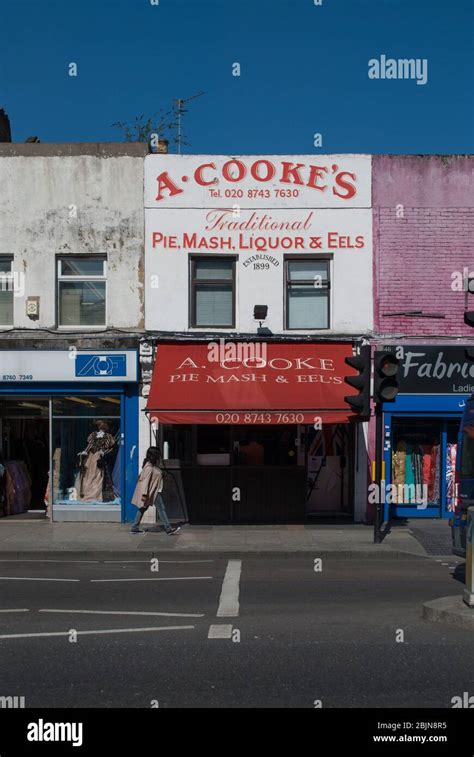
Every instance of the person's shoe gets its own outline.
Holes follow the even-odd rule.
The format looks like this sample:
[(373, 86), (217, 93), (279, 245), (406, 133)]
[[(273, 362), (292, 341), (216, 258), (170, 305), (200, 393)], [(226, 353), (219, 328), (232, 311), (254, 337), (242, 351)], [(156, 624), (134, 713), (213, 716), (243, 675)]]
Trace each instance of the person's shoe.
[(168, 535), (172, 535), (175, 534), (180, 531), (180, 526), (178, 526), (172, 528), (166, 532)]
[(136, 528), (132, 528), (130, 531), (130, 533), (135, 534), (140, 533), (144, 533), (144, 530), (141, 529), (137, 527)]

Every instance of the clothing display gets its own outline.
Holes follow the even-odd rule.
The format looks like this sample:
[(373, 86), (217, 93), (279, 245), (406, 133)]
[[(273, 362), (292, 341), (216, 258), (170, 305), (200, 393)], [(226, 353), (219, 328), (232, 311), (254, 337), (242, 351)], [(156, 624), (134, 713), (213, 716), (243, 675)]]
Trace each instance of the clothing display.
[(428, 487), (428, 501), (438, 503), (440, 496), (440, 444), (436, 444), (432, 446), (431, 458), (430, 477)]
[(424, 486), (429, 486), (431, 471), (431, 445), (425, 444), (421, 445), (422, 457), (422, 476)]
[(5, 470), (3, 478), (5, 482), (5, 489), (4, 510), (3, 515), (11, 515), (27, 511), (30, 505), (31, 493), (31, 479), (29, 475), (27, 467), (23, 461), (8, 461), (5, 465)]
[(80, 466), (75, 485), (77, 496), (77, 501), (90, 502), (112, 502), (115, 498), (112, 478), (107, 461), (107, 456), (115, 447), (115, 440), (112, 434), (102, 430), (91, 433), (88, 437), (86, 449), (80, 453)]
[(446, 503), (448, 511), (452, 512), (455, 507), (455, 470), (456, 466), (457, 444), (453, 443), (451, 444), (447, 444), (446, 459)]
[(406, 441), (399, 441), (396, 448), (392, 453), (392, 483), (397, 486), (396, 502), (403, 502), (403, 489), (399, 488), (404, 485), (405, 481), (406, 456), (407, 448)]
[(392, 483), (397, 486), (396, 503), (401, 504), (418, 504), (427, 500), (431, 502), (439, 501), (439, 445), (414, 444), (401, 439), (392, 453)]

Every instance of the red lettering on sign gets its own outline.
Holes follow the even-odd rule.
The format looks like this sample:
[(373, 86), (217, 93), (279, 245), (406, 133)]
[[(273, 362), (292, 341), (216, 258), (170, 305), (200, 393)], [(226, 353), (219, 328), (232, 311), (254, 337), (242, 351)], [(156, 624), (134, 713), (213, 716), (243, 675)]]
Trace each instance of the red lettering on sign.
[[(222, 168), (222, 174), (224, 178), (228, 181), (233, 182), (237, 182), (242, 180), (246, 174), (246, 166), (240, 161), (235, 159), (226, 162)], [(230, 169), (233, 165), (237, 166), (238, 172), (238, 176), (231, 176)]]
[(202, 171), (206, 168), (216, 169), (215, 163), (209, 163), (207, 164), (203, 164), (196, 169), (194, 173), (194, 178), (197, 184), (201, 186), (207, 186), (218, 183), (217, 177), (209, 181), (205, 181), (202, 175)]
[(323, 192), (327, 187), (326, 183), (320, 187), (317, 183), (318, 179), (322, 179), (326, 177), (323, 175), (329, 171), (326, 167), (314, 166), (310, 166), (310, 171), (309, 178), (307, 184), (308, 187), (317, 189)]
[(157, 176), (157, 192), (156, 201), (159, 201), (163, 199), (163, 192), (166, 188), (168, 191), (170, 196), (174, 196), (183, 192), (171, 179), (166, 171), (161, 174)]
[(333, 194), (345, 200), (350, 199), (356, 194), (356, 187), (350, 182), (346, 181), (343, 177), (348, 176), (352, 178), (355, 183), (356, 179), (356, 174), (344, 171), (342, 171), (335, 175), (335, 184), (345, 190), (344, 194), (337, 191), (336, 187), (333, 187)]
[(300, 169), (305, 167), (304, 164), (294, 164), (286, 161), (282, 161), (282, 165), (283, 169), (282, 174), (280, 181), (283, 183), (293, 183), (299, 185), (303, 185), (304, 183), (299, 173)]
[[(276, 170), (274, 164), (267, 160), (258, 160), (252, 164), (250, 171), (252, 177), (258, 181), (267, 181), (271, 180), (274, 176)], [(264, 165), (266, 169), (266, 176), (260, 176), (258, 170), (260, 165)]]

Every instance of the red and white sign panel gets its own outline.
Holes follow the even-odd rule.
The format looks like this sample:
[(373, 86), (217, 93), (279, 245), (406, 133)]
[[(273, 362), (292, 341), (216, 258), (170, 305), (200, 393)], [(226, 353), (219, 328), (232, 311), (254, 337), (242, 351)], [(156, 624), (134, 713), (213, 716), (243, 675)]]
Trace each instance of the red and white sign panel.
[(146, 250), (150, 257), (164, 251), (188, 252), (237, 252), (249, 255), (256, 253), (270, 253), (281, 259), (284, 252), (330, 253), (334, 252), (359, 253), (370, 252), (372, 243), (371, 226), (371, 211), (367, 209), (352, 210), (349, 214), (339, 210), (298, 210), (294, 209), (265, 211), (242, 209), (237, 217), (230, 208), (201, 210), (188, 210), (184, 215), (177, 209), (162, 213), (148, 209), (146, 216)]
[(217, 208), (235, 205), (246, 208), (371, 208), (371, 157), (367, 155), (301, 155), (283, 156), (279, 155), (247, 156), (191, 155), (187, 156), (152, 154), (145, 157), (145, 208)]
[(344, 359), (352, 355), (351, 344), (292, 344), (270, 343), (264, 345), (265, 353), (240, 352), (236, 344), (237, 354), (227, 358), (215, 359), (215, 351), (210, 344), (159, 345), (147, 407), (151, 419), (166, 423), (186, 424), (281, 425), (347, 422), (353, 416), (344, 400), (344, 396), (358, 393), (344, 382), (344, 376), (356, 372), (345, 364)]

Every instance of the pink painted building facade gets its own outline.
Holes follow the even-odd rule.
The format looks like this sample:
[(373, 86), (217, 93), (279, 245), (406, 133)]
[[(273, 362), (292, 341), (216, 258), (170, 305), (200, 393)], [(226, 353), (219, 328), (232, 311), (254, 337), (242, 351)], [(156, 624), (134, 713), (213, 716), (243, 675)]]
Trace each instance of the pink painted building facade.
[[(466, 398), (474, 391), (474, 364), (467, 360), (466, 347), (474, 345), (474, 330), (464, 323), (464, 310), (474, 310), (474, 293), (469, 292), (469, 278), (474, 279), (474, 156), (381, 156), (373, 156), (374, 322), (374, 340), (376, 348), (397, 348), (400, 359), (400, 392), (395, 403), (384, 404), (384, 471), (386, 483), (393, 486), (385, 506), (385, 517), (449, 517), (454, 503), (454, 470), (459, 422)], [(375, 453), (375, 426), (373, 418), (369, 430), (369, 448), (371, 460)], [(412, 485), (421, 487), (415, 499), (407, 486)], [(374, 509), (369, 504), (369, 520)]]

